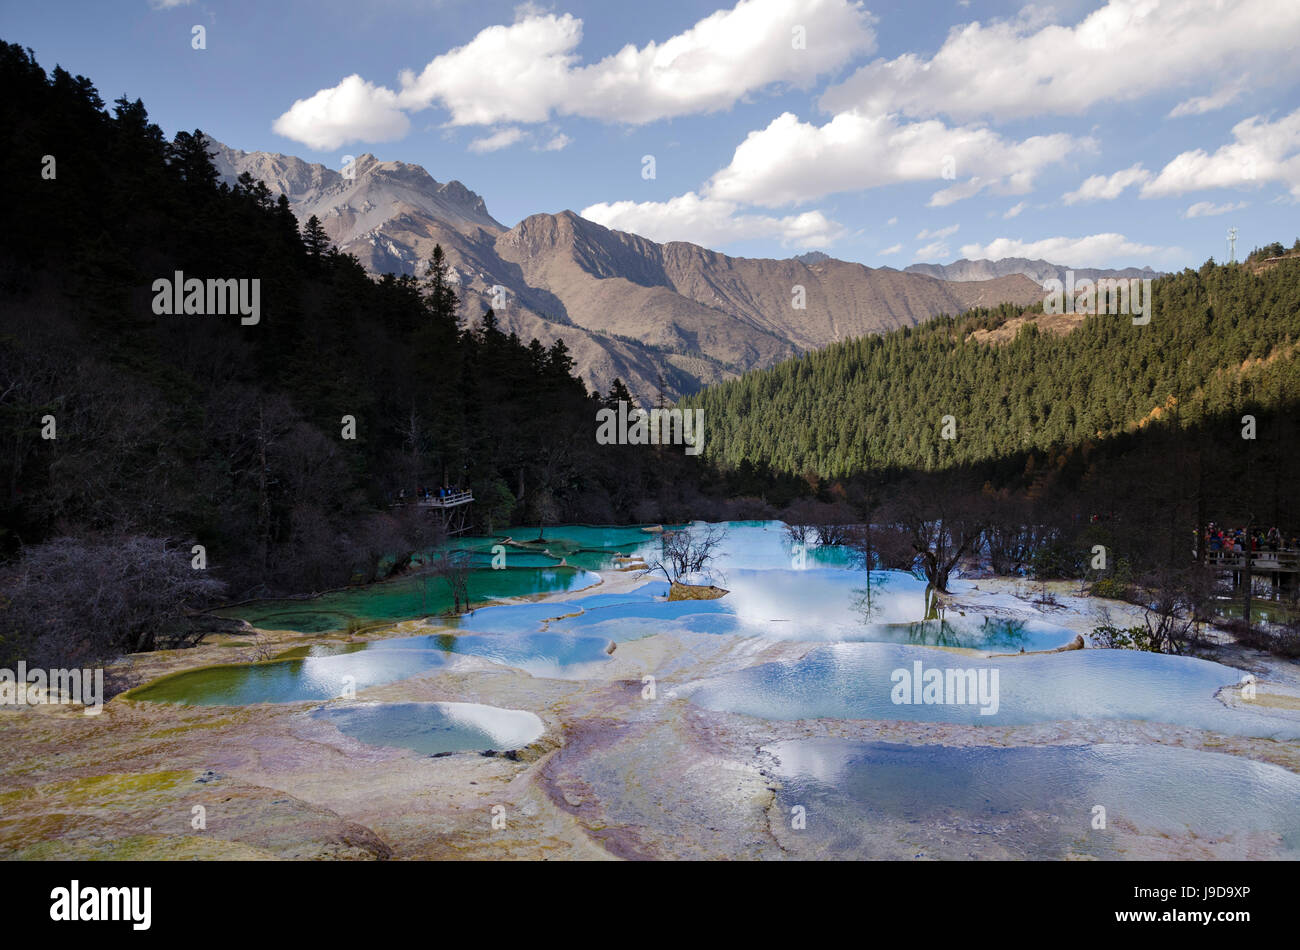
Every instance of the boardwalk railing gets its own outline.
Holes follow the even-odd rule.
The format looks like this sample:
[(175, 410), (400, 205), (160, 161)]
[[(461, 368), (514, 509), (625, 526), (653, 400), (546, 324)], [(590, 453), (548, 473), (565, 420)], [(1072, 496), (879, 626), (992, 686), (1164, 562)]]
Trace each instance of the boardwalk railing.
[(449, 508), (472, 502), (473, 496), (471, 491), (463, 491), (458, 493), (444, 496), (433, 495), (426, 497), (419, 498), (417, 504), (422, 507), (439, 508)]
[[(1291, 549), (1276, 551), (1266, 550), (1249, 552), (1251, 570), (1264, 573), (1271, 572), (1293, 573), (1300, 572), (1300, 550)], [(1206, 564), (1226, 570), (1246, 570), (1247, 552), (1241, 551), (1210, 550), (1206, 552)]]

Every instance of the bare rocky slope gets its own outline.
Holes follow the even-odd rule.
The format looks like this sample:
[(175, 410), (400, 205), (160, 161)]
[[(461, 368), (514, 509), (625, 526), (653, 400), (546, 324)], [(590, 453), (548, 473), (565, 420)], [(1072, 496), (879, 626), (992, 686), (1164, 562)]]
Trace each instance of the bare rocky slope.
[[(876, 269), (815, 254), (781, 260), (730, 257), (684, 241), (660, 244), (629, 233), (611, 230), (570, 212), (531, 215), (510, 229), (491, 217), (482, 198), (457, 181), (438, 182), (419, 166), (361, 155), (346, 174), (290, 156), (263, 152), (244, 152), (217, 145), (215, 163), (224, 180), (233, 182), (244, 170), (288, 198), (300, 222), (315, 214), (340, 250), (355, 255), (373, 274), (421, 272), (435, 245), (442, 245), (459, 288), (464, 318), (474, 320), (492, 304), (504, 328), (547, 344), (563, 337), (583, 378), (604, 392), (617, 375), (642, 399), (652, 396), (661, 371), (673, 396), (843, 339), (915, 324), (936, 315), (1005, 302), (1028, 304), (1042, 297), (1041, 286), (1017, 272), (984, 280), (953, 281), (887, 268)], [(794, 306), (798, 287), (803, 288), (804, 308)]]
[(1153, 279), (1163, 274), (1148, 267), (1138, 268), (1108, 269), (1068, 267), (1039, 259), (1005, 258), (994, 261), (985, 259), (973, 260), (962, 258), (948, 265), (919, 263), (908, 266), (904, 270), (909, 273), (921, 274), (943, 280), (960, 282), (983, 281), (1016, 274), (1024, 275), (1039, 284), (1049, 279), (1056, 279), (1065, 282), (1067, 270), (1072, 270), (1076, 280), (1084, 279), (1123, 278)]

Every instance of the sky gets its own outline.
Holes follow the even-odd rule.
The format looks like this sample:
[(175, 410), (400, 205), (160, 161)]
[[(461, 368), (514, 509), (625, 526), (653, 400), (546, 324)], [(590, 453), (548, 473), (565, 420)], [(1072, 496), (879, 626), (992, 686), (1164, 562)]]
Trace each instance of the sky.
[(1227, 229), (1237, 227), (1239, 259), (1253, 247), (1300, 237), (1300, 2), (1292, 0), (1077, 0), (1029, 4), (1007, 0), (740, 0), (736, 2), (573, 0), (536, 3), (456, 0), (0, 0), (0, 38), (34, 49), (39, 63), (89, 77), (105, 99), (140, 98), (167, 135), (197, 128), (233, 148), (282, 152), (335, 168), (363, 153), (422, 165), (437, 181), (460, 180), (508, 227), (533, 213), (572, 210), (600, 223), (659, 241), (685, 240), (740, 256), (781, 258), (813, 250), (876, 267), (1019, 255), (1077, 267), (1145, 266), (1169, 271), (1227, 258)]

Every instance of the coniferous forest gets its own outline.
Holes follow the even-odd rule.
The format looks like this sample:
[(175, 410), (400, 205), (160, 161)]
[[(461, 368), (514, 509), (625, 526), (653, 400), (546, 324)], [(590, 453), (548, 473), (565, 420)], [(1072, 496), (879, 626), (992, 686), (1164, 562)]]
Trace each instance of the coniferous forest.
[[(726, 466), (762, 460), (779, 470), (834, 478), (889, 467), (931, 470), (998, 459), (1029, 450), (1045, 451), (1096, 442), (1165, 421), (1196, 428), (1224, 416), (1285, 410), (1300, 395), (1300, 365), (1295, 352), (1300, 336), (1300, 255), (1269, 266), (1207, 264), (1154, 282), (1151, 323), (1135, 326), (1127, 314), (1096, 314), (1065, 335), (1043, 330), (1031, 319), (1008, 342), (982, 342), (979, 337), (1022, 317), (1022, 308), (980, 309), (879, 336), (851, 340), (708, 389), (689, 403), (704, 407), (713, 425), (711, 451)], [(956, 437), (944, 439), (941, 418), (953, 416)]]
[(1192, 552), (1205, 555), (1196, 527), (1212, 522), (1279, 531), (1293, 538), (1300, 520), (1296, 473), (1300, 468), (1300, 255), (1266, 263), (1259, 252), (1242, 264), (1208, 264), (1154, 281), (1151, 323), (1135, 326), (1128, 315), (1092, 314), (1066, 335), (1040, 329), (1041, 307), (977, 310), (879, 336), (848, 341), (708, 389), (685, 402), (703, 408), (710, 423), (711, 460), (742, 475), (778, 473), (817, 487), (824, 502), (840, 497), (879, 514), (901, 497), (938, 517), (943, 497), (951, 508), (960, 497), (989, 524), (1051, 526), (1035, 558), (1045, 576), (1079, 576), (1093, 542), (1119, 551), (1129, 571), (1185, 570)]

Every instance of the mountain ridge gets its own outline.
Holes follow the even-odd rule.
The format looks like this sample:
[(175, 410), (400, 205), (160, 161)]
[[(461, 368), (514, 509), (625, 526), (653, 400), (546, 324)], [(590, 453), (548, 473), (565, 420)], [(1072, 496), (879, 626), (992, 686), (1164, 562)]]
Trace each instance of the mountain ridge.
[(655, 396), (660, 374), (670, 395), (677, 396), (834, 342), (920, 323), (937, 315), (1004, 303), (1026, 306), (1042, 299), (1041, 283), (1015, 271), (982, 279), (950, 280), (912, 269), (873, 268), (813, 251), (786, 259), (733, 257), (686, 241), (657, 242), (587, 220), (571, 210), (531, 214), (509, 228), (491, 216), (483, 198), (456, 179), (441, 183), (420, 166), (361, 154), (342, 172), (279, 153), (241, 151), (214, 142), (218, 174), (229, 183), (245, 171), (286, 197), (300, 222), (314, 214), (341, 252), (353, 254), (371, 274), (417, 272), (440, 244), (459, 295), (461, 319), (471, 324), (490, 305), (504, 330), (548, 344), (563, 338), (581, 376), (602, 392), (619, 376), (643, 402)]
[(1154, 279), (1165, 274), (1146, 266), (1115, 269), (1101, 268), (1083, 268), (1054, 264), (1045, 260), (1013, 257), (994, 260), (962, 258), (947, 265), (917, 262), (904, 268), (905, 272), (922, 274), (953, 282), (965, 282), (990, 279), (1019, 273), (1040, 284), (1049, 279), (1065, 280), (1066, 271), (1072, 271), (1076, 279), (1131, 278)]

